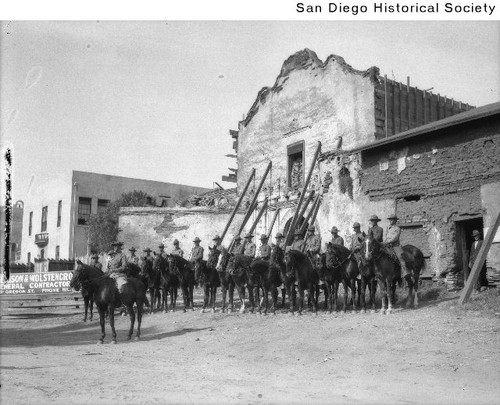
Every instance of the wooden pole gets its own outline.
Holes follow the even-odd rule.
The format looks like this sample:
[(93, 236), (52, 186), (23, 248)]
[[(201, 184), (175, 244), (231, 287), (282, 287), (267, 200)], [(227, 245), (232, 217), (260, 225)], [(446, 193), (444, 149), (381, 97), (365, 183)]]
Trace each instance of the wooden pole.
[(249, 231), (249, 233), (252, 233), (255, 229), (259, 221), (266, 209), (268, 204), (268, 199), (267, 196), (252, 226)]
[(320, 197), (320, 195), (318, 194), (315, 199), (306, 217), (304, 222), (300, 228), (299, 231), (302, 235), (304, 235), (306, 231), (306, 229), (311, 218), (316, 209), (317, 204), (318, 205)]
[(253, 168), (250, 176), (238, 200), (236, 205), (233, 210), (224, 230), (221, 236), (221, 243), (225, 236), (238, 210), (252, 180), (255, 175), (255, 168)]
[(302, 207), (298, 216), (297, 215), (296, 224), (296, 228), (299, 223), (301, 217), (303, 217), (307, 208), (310, 203), (314, 198), (315, 192), (313, 189), (308, 197), (308, 198), (302, 205)]
[(290, 227), (286, 236), (285, 243), (286, 246), (290, 244), (295, 229), (299, 211), (312, 175), (313, 170), (320, 152), (321, 150), (321, 143), (319, 140), (318, 143), (317, 148), (309, 170), (308, 175), (304, 184), (294, 215), (290, 224)]
[(461, 305), (465, 302), (467, 302), (472, 292), (473, 287), (476, 283), (479, 276), (480, 271), (483, 266), (486, 259), (487, 254), (493, 242), (495, 236), (500, 224), (500, 212), (499, 212), (493, 225), (489, 230), (487, 235), (483, 242), (475, 262), (472, 268), (468, 278), (465, 286), (461, 293), (458, 303)]
[(273, 228), (276, 220), (280, 210), (279, 208), (277, 209), (276, 209), (272, 219), (270, 223), (270, 225), (267, 234), (268, 239), (271, 237), (272, 231)]

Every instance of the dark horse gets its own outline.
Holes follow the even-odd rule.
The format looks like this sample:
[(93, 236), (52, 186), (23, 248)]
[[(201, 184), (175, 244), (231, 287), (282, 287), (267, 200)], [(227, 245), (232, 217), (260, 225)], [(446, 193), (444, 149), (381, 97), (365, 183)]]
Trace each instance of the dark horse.
[[(87, 322), (87, 316), (91, 322), (93, 319), (94, 295), (93, 286), (89, 283), (86, 284), (81, 286), (80, 290), (84, 301), (84, 317), (83, 322)], [(103, 276), (105, 274), (101, 270), (96, 268)], [(88, 315), (90, 309), (90, 315)]]
[(254, 293), (253, 289), (255, 284), (257, 283), (257, 279), (255, 273), (251, 271), (250, 266), (254, 259), (253, 257), (240, 254), (238, 254), (231, 257), (228, 262), (227, 269), (233, 280), (239, 296), (241, 304), (239, 312), (244, 314), (246, 307), (246, 295), (245, 290), (248, 286), (249, 298), (250, 312), (253, 312), (255, 306), (254, 299)]
[(155, 274), (158, 274), (159, 279), (158, 284), (158, 288), (162, 293), (162, 305), (166, 314), (168, 311), (168, 295), (170, 295), (170, 300), (172, 311), (175, 312), (178, 290), (180, 284), (179, 278), (175, 273), (170, 270), (169, 259), (161, 255), (155, 255), (153, 262), (153, 267)]
[(279, 269), (279, 274), (281, 283), (283, 287), (282, 290), (282, 307), (286, 306), (285, 305), (285, 296), (287, 291), (292, 294), (289, 298), (291, 307), (295, 305), (296, 293), (294, 281), (294, 278), (291, 273), (287, 274), (286, 270), (285, 257), (285, 253), (283, 249), (278, 245), (272, 245), (271, 254), (271, 263)]
[(195, 272), (200, 275), (200, 284), (203, 288), (204, 292), (204, 300), (203, 307), (201, 311), (203, 313), (211, 305), (211, 312), (215, 312), (217, 288), (220, 284), (219, 276), (217, 272), (217, 265), (220, 252), (215, 248), (209, 247), (209, 253), (207, 262), (202, 260), (195, 263)]
[(261, 287), (263, 291), (263, 300), (265, 305), (264, 310), (264, 314), (267, 314), (268, 306), (268, 295), (271, 291), (272, 299), (271, 313), (274, 315), (276, 310), (278, 297), (278, 288), (281, 284), (280, 271), (280, 267), (275, 262), (270, 260), (268, 261), (257, 258), (250, 263), (250, 273), (252, 274), (252, 278), (256, 277), (256, 283), (254, 283), (254, 298), (258, 304), (257, 312), (261, 314), (262, 300), (259, 300), (259, 287)]
[(109, 315), (109, 321), (112, 332), (112, 343), (116, 343), (116, 333), (114, 323), (114, 314), (115, 308), (119, 307), (123, 304), (127, 307), (131, 321), (128, 336), (129, 341), (133, 333), (135, 320), (134, 303), (137, 307), (137, 330), (136, 339), (140, 340), (140, 329), (142, 320), (143, 304), (149, 305), (146, 296), (146, 290), (143, 282), (138, 279), (131, 277), (123, 284), (121, 293), (119, 293), (115, 280), (105, 275), (100, 271), (92, 266), (85, 265), (78, 260), (70, 283), (71, 288), (78, 290), (83, 286), (91, 285), (93, 290), (94, 300), (99, 312), (101, 329), (102, 335), (98, 342), (102, 344), (105, 337), (105, 327), (106, 311)]
[[(369, 238), (364, 241), (362, 246), (364, 259), (373, 264), (375, 275), (377, 279), (382, 297), (382, 303), (381, 314), (391, 314), (394, 300), (394, 290), (392, 287), (397, 279), (401, 278), (401, 270), (400, 265), (396, 257), (389, 253), (382, 244), (373, 239)], [(407, 282), (409, 291), (407, 301), (407, 306), (418, 306), (418, 284), (421, 270), (425, 268), (425, 260), (421, 251), (413, 245), (406, 245), (402, 247), (405, 263), (411, 274), (405, 278)]]
[(177, 276), (183, 294), (184, 308), (184, 313), (190, 306), (192, 310), (194, 310), (193, 293), (195, 281), (194, 273), (194, 269), (191, 268), (191, 263), (185, 259), (177, 255), (169, 255), (168, 257), (170, 274)]
[(233, 279), (227, 270), (227, 266), (229, 261), (232, 256), (226, 248), (222, 248), (219, 257), (217, 267), (217, 271), (219, 278), (221, 287), (222, 295), (222, 307), (221, 311), (225, 313), (226, 307), (226, 300), (227, 294), (229, 291), (229, 304), (228, 313), (232, 312), (234, 308), (234, 294), (235, 284)]
[(161, 306), (160, 279), (160, 272), (155, 268), (154, 261), (148, 260), (144, 258), (140, 260), (140, 277), (146, 285), (146, 288), (150, 295), (151, 304), (150, 311), (152, 314), (155, 310)]
[[(298, 311), (299, 316), (302, 313), (304, 301), (304, 291), (308, 290), (313, 308), (313, 312), (317, 314), (317, 308), (315, 296), (316, 290), (316, 286), (319, 280), (318, 273), (313, 267), (311, 260), (307, 256), (307, 255), (297, 250), (290, 250), (285, 253), (286, 274), (289, 279), (297, 283), (299, 296)], [(292, 293), (289, 282), (287, 286), (287, 292), (290, 298), (292, 297)], [(292, 314), (294, 311), (294, 304), (292, 299), (291, 301), (290, 307)]]
[(345, 312), (347, 305), (349, 289), (351, 289), (351, 293), (353, 309), (354, 312), (356, 308), (356, 296), (357, 278), (359, 274), (358, 266), (356, 261), (352, 256), (350, 250), (343, 246), (327, 242), (326, 261), (326, 278), (330, 294), (329, 297), (329, 310), (338, 310), (338, 291), (339, 283), (342, 282), (344, 289), (344, 304), (341, 312)]

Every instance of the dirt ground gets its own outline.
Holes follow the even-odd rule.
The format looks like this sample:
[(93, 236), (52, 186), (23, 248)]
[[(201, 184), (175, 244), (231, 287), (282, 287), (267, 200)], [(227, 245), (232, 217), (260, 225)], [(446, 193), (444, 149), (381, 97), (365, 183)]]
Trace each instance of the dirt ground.
[(99, 335), (98, 319), (83, 324), (80, 310), (52, 311), (43, 316), (3, 316), (1, 322), (1, 404), (81, 404), (147, 403), (204, 404), (242, 403), (247, 404), (371, 403), (423, 403), (500, 404), (500, 313), (458, 309), (454, 295), (421, 302), (417, 310), (399, 309), (389, 316), (376, 313), (319, 313), (317, 317), (310, 313), (297, 317), (280, 310), (276, 315), (233, 314), (191, 312), (159, 313), (144, 316), (141, 342), (125, 342), (128, 318), (117, 318), (118, 345), (111, 345), (109, 333), (104, 345), (96, 345)]

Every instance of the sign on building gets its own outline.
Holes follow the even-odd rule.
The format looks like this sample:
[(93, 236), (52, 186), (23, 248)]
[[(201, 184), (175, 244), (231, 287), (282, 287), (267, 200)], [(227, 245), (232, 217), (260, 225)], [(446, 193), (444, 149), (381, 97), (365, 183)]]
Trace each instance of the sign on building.
[(62, 271), (60, 272), (36, 273), (23, 273), (11, 274), (11, 275), (8, 281), (0, 280), (0, 294), (16, 295), (17, 294), (34, 294), (57, 293), (66, 293), (73, 292), (69, 285), (72, 275), (72, 271)]

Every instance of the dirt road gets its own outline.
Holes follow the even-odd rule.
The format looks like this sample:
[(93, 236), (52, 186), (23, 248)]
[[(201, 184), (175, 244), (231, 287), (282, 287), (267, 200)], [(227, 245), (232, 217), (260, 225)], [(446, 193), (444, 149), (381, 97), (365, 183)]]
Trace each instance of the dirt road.
[(124, 342), (129, 320), (120, 317), (117, 322), (118, 344), (111, 346), (109, 334), (104, 345), (95, 345), (99, 336), (98, 321), (83, 323), (80, 314), (53, 314), (44, 318), (28, 319), (2, 318), (1, 323), (1, 404), (87, 403), (98, 404), (127, 403), (261, 404), (348, 403), (475, 403), (500, 403), (500, 320), (498, 316), (471, 311), (454, 311), (455, 299), (424, 303), (418, 310), (398, 310), (390, 316), (370, 313), (320, 314), (316, 317), (309, 313), (296, 317), (281, 312), (274, 316), (190, 312), (160, 313), (144, 316), (141, 342)]

